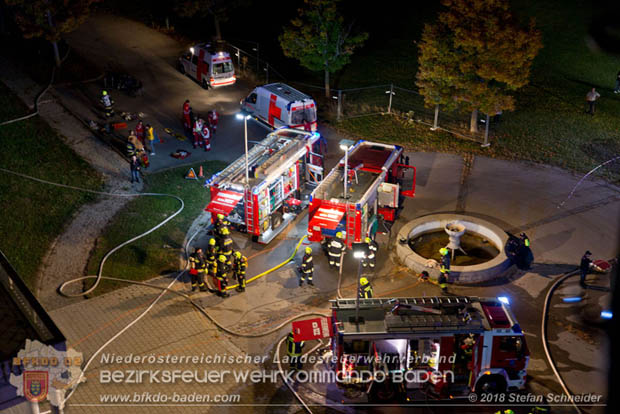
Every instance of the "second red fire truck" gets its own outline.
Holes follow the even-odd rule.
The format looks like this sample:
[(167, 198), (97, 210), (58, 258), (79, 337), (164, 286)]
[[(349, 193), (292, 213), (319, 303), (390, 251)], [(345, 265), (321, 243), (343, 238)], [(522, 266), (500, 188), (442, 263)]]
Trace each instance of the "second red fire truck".
[[(373, 223), (377, 223), (378, 217), (382, 217), (384, 221), (393, 222), (403, 201), (403, 197), (413, 197), (415, 193), (415, 167), (402, 163), (403, 149), (399, 146), (361, 140), (347, 149), (347, 153), (336, 167), (332, 170), (311, 194), (308, 228), (309, 240), (315, 242), (321, 242), (325, 239), (333, 237), (339, 232), (346, 234), (345, 242), (349, 248), (355, 242), (362, 242), (366, 236), (373, 236)], [(413, 170), (411, 188), (406, 189), (401, 188), (406, 170)], [(344, 194), (344, 185), (345, 165), (347, 178), (346, 194)]]

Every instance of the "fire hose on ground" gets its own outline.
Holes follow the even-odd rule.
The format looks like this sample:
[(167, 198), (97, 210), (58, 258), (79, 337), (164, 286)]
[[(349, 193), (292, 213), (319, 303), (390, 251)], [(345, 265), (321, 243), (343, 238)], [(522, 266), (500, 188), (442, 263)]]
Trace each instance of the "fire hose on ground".
[[(165, 287), (124, 279), (103, 276), (103, 268), (105, 263), (110, 256), (121, 248), (147, 235), (160, 228), (182, 212), (184, 208), (184, 201), (179, 197), (171, 194), (155, 193), (111, 193), (87, 189), (69, 185), (52, 182), (35, 177), (1, 168), (0, 171), (44, 184), (105, 196), (122, 197), (139, 197), (144, 196), (171, 197), (179, 201), (181, 205), (177, 211), (152, 228), (124, 242), (110, 250), (103, 258), (100, 264), (97, 275), (85, 276), (64, 282), (58, 290), (67, 297), (77, 297), (86, 295), (94, 291), (102, 279), (149, 287), (161, 290), (160, 294), (154, 299), (144, 311), (99, 347), (88, 360), (81, 372), (80, 376), (64, 399), (63, 404), (75, 393), (79, 384), (83, 381), (85, 372), (94, 360), (104, 349), (145, 316), (159, 301), (165, 293), (170, 292), (185, 298), (201, 313), (220, 329), (234, 336), (249, 338), (255, 338), (267, 336), (281, 329), (291, 322), (301, 317), (310, 316), (330, 316), (316, 312), (308, 312), (291, 317), (270, 330), (257, 334), (241, 333), (228, 329), (211, 316), (206, 310), (185, 293), (174, 290), (171, 288), (187, 270), (188, 266), (183, 270)], [(95, 279), (95, 283), (88, 289), (78, 294), (68, 294), (63, 291), (68, 285), (83, 281), (89, 279)], [(256, 280), (280, 268), (290, 262), (294, 257), (306, 236), (303, 236), (297, 244), (291, 256), (276, 266), (249, 279), (248, 282)], [(293, 389), (286, 379), (279, 363), (278, 364), (283, 381), (307, 411), (312, 413), (301, 398)], [(187, 259), (188, 255), (188, 247), (200, 230), (198, 230), (185, 242), (184, 251)], [(276, 349), (277, 353), (286, 336), (284, 337)]]

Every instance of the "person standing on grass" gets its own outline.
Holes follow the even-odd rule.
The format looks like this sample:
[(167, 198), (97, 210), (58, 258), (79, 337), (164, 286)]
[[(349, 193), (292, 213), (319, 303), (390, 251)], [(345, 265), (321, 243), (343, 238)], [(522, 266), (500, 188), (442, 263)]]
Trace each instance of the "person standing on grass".
[(614, 89), (614, 93), (620, 93), (620, 71), (619, 71), (616, 77), (615, 87)]
[(595, 104), (596, 100), (600, 97), (600, 93), (596, 92), (595, 88), (592, 88), (590, 92), (588, 92), (586, 96), (586, 100), (588, 105), (588, 110), (585, 112), (591, 115), (594, 115), (595, 111)]
[(131, 183), (135, 182), (134, 181), (134, 180), (138, 183), (140, 182), (139, 177), (139, 172), (141, 167), (139, 161), (135, 155), (134, 154), (131, 158), (130, 162), (131, 178)]
[(146, 140), (148, 144), (150, 151), (150, 155), (155, 155), (154, 144), (155, 137), (155, 133), (153, 127), (149, 124), (147, 124), (146, 127), (145, 131), (146, 135)]

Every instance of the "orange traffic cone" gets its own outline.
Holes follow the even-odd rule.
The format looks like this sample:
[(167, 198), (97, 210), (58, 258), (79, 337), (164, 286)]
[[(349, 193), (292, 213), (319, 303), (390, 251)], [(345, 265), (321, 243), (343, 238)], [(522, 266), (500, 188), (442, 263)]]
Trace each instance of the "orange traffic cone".
[(199, 171), (198, 177), (200, 178), (204, 178), (203, 170), (203, 166), (201, 164)]

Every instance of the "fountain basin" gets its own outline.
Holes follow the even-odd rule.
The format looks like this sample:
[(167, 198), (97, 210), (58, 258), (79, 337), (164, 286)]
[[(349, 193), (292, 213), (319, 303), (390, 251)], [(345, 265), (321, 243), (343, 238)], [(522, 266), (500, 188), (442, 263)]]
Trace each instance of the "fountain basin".
[(435, 268), (428, 268), (427, 264), (432, 255), (423, 256), (419, 254), (410, 247), (409, 242), (415, 240), (424, 235), (436, 232), (442, 232), (457, 221), (465, 228), (465, 235), (471, 233), (487, 241), (495, 250), (488, 249), (491, 257), (487, 258), (481, 263), (460, 266), (455, 263), (451, 266), (450, 282), (458, 284), (471, 284), (485, 282), (500, 276), (510, 267), (512, 263), (505, 253), (504, 248), (508, 239), (507, 234), (498, 226), (485, 220), (475, 217), (457, 214), (434, 214), (415, 219), (405, 224), (398, 233), (396, 253), (403, 264), (418, 274), (425, 270), (434, 278), (439, 277), (439, 270)]

